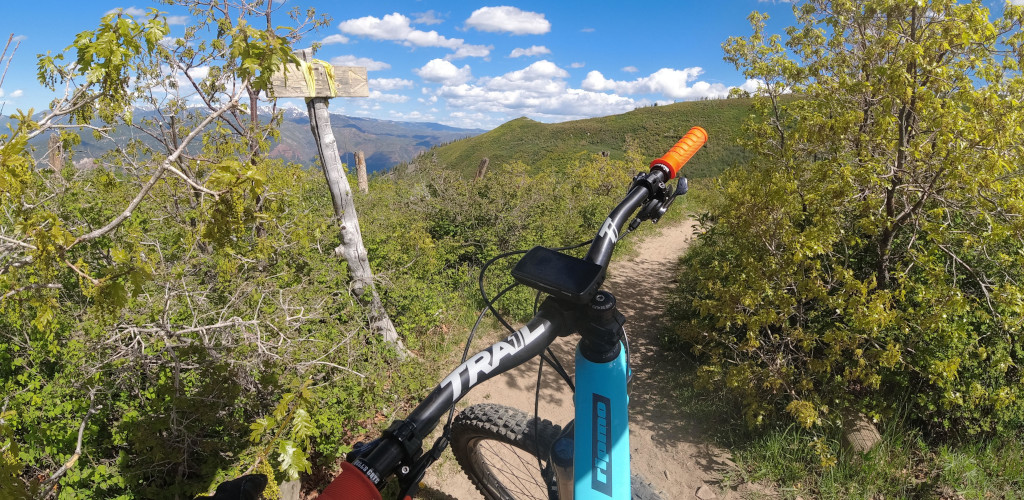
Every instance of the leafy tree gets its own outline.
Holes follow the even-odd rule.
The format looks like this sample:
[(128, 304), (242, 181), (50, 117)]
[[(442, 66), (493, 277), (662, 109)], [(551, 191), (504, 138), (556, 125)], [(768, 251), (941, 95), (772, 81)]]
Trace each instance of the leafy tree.
[[(79, 34), (65, 53), (43, 55), (38, 62), (40, 83), (64, 92), (39, 119), (30, 111), (17, 113), (14, 125), (0, 139), (0, 433), (2, 495), (125, 497), (187, 496), (208, 488), (217, 474), (227, 474), (256, 460), (256, 450), (246, 442), (250, 423), (273, 413), (277, 395), (297, 379), (327, 381), (357, 377), (372, 345), (358, 327), (361, 311), (343, 292), (345, 270), (320, 250), (338, 245), (329, 235), (329, 199), (316, 173), (265, 158), (275, 126), (257, 120), (257, 98), (269, 74), (291, 57), (291, 45), (306, 31), (325, 22), (312, 12), (293, 11), (294, 28), (279, 28), (272, 20), (276, 2), (179, 1), (194, 15), (182, 38), (170, 38), (164, 15), (154, 10), (139, 19), (118, 11), (102, 18), (97, 29)], [(46, 166), (35, 162), (29, 140), (54, 132), (71, 152), (80, 132), (109, 138), (114, 127), (135, 127), (136, 139), (121, 143), (103, 158)], [(295, 453), (274, 453), (275, 467), (288, 475), (313, 444), (305, 416)], [(331, 394), (363, 391), (360, 384), (340, 384)]]
[(698, 246), (689, 254), (680, 299), (688, 325), (679, 331), (703, 357), (703, 381), (727, 387), (742, 398), (749, 423), (757, 425), (783, 409), (806, 428), (837, 419), (843, 411), (861, 411), (880, 419), (902, 414), (938, 434), (976, 434), (1019, 428), (1024, 421), (1024, 342), (1020, 335), (1024, 321), (1024, 184), (1021, 175), (1024, 80), (1020, 72), (1024, 56), (1024, 9), (1009, 4), (996, 17), (978, 1), (810, 0), (794, 6), (798, 25), (786, 29), (787, 39), (765, 33), (767, 15), (752, 13), (753, 35), (725, 42), (726, 59), (762, 84), (755, 96), (756, 115), (747, 125), (744, 144), (754, 156), (749, 164), (722, 177), (722, 195), (705, 216)]

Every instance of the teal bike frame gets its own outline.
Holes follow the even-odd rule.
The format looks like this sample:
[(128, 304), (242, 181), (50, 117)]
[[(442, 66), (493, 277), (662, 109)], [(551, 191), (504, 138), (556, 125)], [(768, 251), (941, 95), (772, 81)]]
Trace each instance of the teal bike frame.
[[(621, 346), (619, 356), (608, 362), (597, 362), (589, 360), (578, 348), (576, 354), (576, 383), (575, 402), (573, 498), (578, 500), (631, 498), (631, 486), (627, 380), (628, 376), (627, 349)], [(569, 491), (560, 487), (559, 491)]]

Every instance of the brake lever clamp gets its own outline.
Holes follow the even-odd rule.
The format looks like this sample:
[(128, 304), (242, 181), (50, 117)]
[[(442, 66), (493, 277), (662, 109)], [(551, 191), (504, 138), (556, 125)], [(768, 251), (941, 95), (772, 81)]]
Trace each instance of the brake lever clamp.
[(650, 194), (649, 200), (658, 200), (662, 202), (667, 201), (670, 196), (670, 190), (664, 181), (652, 182), (650, 173), (639, 172), (634, 177), (627, 191), (630, 192), (637, 187), (644, 187)]
[(435, 462), (439, 460), (444, 450), (448, 447), (450, 442), (444, 433), (441, 434), (428, 452), (420, 456), (417, 460), (412, 463), (411, 467), (404, 466), (398, 475), (399, 481), (399, 490), (398, 500), (415, 497), (421, 487), (421, 482), (427, 469)]
[(685, 177), (681, 177), (673, 191), (664, 181), (652, 182), (648, 173), (639, 172), (634, 178), (629, 190), (639, 186), (646, 188), (650, 195), (647, 202), (642, 206), (639, 212), (629, 225), (630, 230), (636, 229), (642, 221), (650, 220), (657, 222), (667, 211), (675, 197), (686, 192), (687, 188)]

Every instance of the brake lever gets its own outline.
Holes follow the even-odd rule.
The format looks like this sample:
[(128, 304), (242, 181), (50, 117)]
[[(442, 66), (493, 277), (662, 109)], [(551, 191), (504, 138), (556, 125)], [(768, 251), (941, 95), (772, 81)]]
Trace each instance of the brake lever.
[(447, 437), (447, 433), (443, 433), (437, 439), (429, 451), (421, 456), (405, 474), (399, 474), (399, 489), (398, 500), (411, 500), (419, 491), (421, 482), (428, 467), (438, 460), (443, 452), (448, 446), (450, 442)]
[(659, 213), (655, 221), (659, 220), (667, 211), (678, 195), (685, 195), (688, 191), (688, 179), (685, 177), (679, 177), (675, 190), (669, 197), (663, 206), (659, 209)]
[(686, 177), (680, 177), (673, 191), (667, 194), (668, 190), (664, 188), (658, 192), (643, 206), (638, 214), (630, 223), (628, 227), (630, 231), (635, 230), (644, 220), (651, 220), (656, 223), (667, 211), (674, 201), (677, 196), (688, 193), (688, 181)]

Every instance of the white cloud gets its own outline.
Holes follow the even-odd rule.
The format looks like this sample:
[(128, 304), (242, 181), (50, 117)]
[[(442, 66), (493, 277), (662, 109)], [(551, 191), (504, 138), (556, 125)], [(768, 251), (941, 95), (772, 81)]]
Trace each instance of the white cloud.
[(484, 45), (473, 45), (467, 44), (461, 46), (452, 54), (447, 59), (457, 59), (465, 57), (475, 57), (486, 58), (493, 49), (493, 45), (482, 46)]
[(515, 7), (504, 6), (496, 7), (483, 7), (474, 11), (465, 23), (467, 27), (489, 32), (507, 32), (518, 35), (529, 34), (544, 34), (550, 32), (551, 24), (546, 19), (544, 14), (533, 12), (523, 11)]
[(413, 29), (410, 25), (410, 18), (398, 13), (393, 13), (380, 18), (369, 16), (344, 21), (339, 24), (339, 29), (343, 32), (350, 35), (363, 36), (373, 39), (382, 40), (400, 41), (419, 46), (446, 46), (452, 48), (459, 43), (454, 40), (445, 38), (434, 31), (427, 32)]
[(436, 121), (436, 119), (433, 115), (422, 113), (419, 111), (412, 111), (408, 113), (404, 113), (392, 110), (389, 113), (392, 118), (396, 120), (405, 121), (421, 122), (426, 121)]
[(590, 92), (582, 89), (562, 88), (555, 92), (536, 92), (528, 90), (492, 90), (483, 87), (464, 85), (451, 87), (445, 86), (440, 91), (440, 96), (446, 99), (448, 106), (477, 112), (492, 113), (500, 113), (512, 116), (528, 115), (542, 119), (564, 120), (623, 113), (629, 111), (646, 102), (639, 102), (627, 97), (597, 92)]
[(1016, 5), (1021, 6), (1019, 5), (1024, 5), (1024, 0), (1008, 0), (1008, 3), (1012, 5)]
[(338, 44), (345, 44), (349, 42), (349, 38), (343, 35), (339, 34), (333, 34), (326, 37), (319, 42), (323, 45)]
[[(126, 8), (119, 7), (106, 11), (104, 15), (116, 14), (118, 13), (133, 17), (143, 17), (149, 15), (149, 10), (144, 9), (133, 6)], [(177, 16), (166, 16), (166, 20), (169, 25), (187, 25), (191, 17), (184, 15), (179, 15)]]
[(27, 36), (23, 35), (17, 35), (12, 38), (12, 42), (19, 43), (27, 39)]
[(500, 121), (496, 120), (494, 116), (488, 114), (476, 112), (471, 113), (459, 111), (447, 113), (444, 123), (450, 126), (465, 128), (491, 128), (501, 123)]
[(622, 68), (622, 71), (631, 73), (635, 73), (639, 71), (638, 67), (632, 66), (627, 66)]
[[(745, 83), (739, 86), (739, 88), (747, 92), (751, 93), (755, 92), (764, 86), (764, 81), (759, 79), (748, 79)], [(1024, 0), (1018, 0), (1023, 2)]]
[(394, 41), (407, 46), (426, 47), (439, 47), (451, 49), (457, 51), (450, 57), (454, 58), (467, 57), (485, 57), (489, 54), (492, 47), (488, 46), (466, 44), (464, 39), (448, 38), (433, 31), (423, 31), (412, 28), (410, 18), (398, 13), (393, 13), (380, 18), (369, 16), (344, 21), (339, 24), (339, 29), (348, 35), (361, 36), (376, 40)]
[(383, 93), (377, 90), (371, 90), (369, 93), (369, 99), (376, 100), (389, 103), (401, 103), (406, 102), (409, 98), (408, 96), (397, 94), (389, 94)]
[(598, 71), (590, 71), (582, 83), (583, 89), (600, 92), (612, 91), (618, 94), (634, 95), (641, 94), (658, 94), (671, 99), (691, 100), (706, 97), (723, 97), (728, 95), (729, 88), (720, 83), (710, 84), (706, 82), (694, 80), (704, 71), (699, 67), (693, 67), (682, 70), (663, 68), (648, 76), (631, 81), (619, 81), (607, 79)]
[(447, 84), (432, 92), (434, 97), (443, 98), (449, 108), (451, 117), (447, 123), (457, 126), (479, 127), (488, 128), (512, 117), (527, 115), (536, 119), (556, 121), (620, 113), (629, 111), (648, 102), (606, 93), (569, 88), (566, 83), (569, 73), (548, 60), (540, 60), (522, 69), (498, 76), (481, 78), (474, 83)]
[(586, 33), (591, 33), (597, 31), (593, 28), (584, 28), (579, 31)]
[(581, 68), (585, 67), (585, 63), (583, 62), (574, 62), (570, 64), (570, 68), (578, 69)]
[(428, 11), (420, 13), (414, 13), (411, 15), (415, 16), (413, 23), (418, 24), (425, 24), (429, 25), (440, 24), (444, 22), (443, 20), (438, 17), (436, 12), (432, 10), (428, 10)]
[(420, 68), (412, 71), (425, 80), (430, 82), (443, 83), (446, 85), (457, 85), (462, 84), (468, 81), (472, 78), (470, 66), (466, 65), (460, 68), (457, 67), (449, 61), (441, 59), (433, 59)]
[(209, 74), (210, 66), (200, 66), (198, 67), (194, 67), (187, 70), (187, 74), (196, 80), (201, 80), (206, 78)]
[(119, 13), (130, 16), (135, 17), (145, 16), (148, 12), (146, 10), (133, 6), (126, 8), (115, 8), (107, 11), (104, 15), (107, 15)]
[(540, 60), (523, 69), (510, 72), (498, 77), (480, 79), (480, 83), (489, 89), (502, 91), (515, 90), (525, 90), (543, 93), (557, 93), (565, 88), (564, 79), (569, 77), (568, 72), (548, 60)]
[(376, 79), (370, 79), (368, 83), (371, 88), (387, 91), (403, 88), (413, 87), (414, 83), (413, 81), (399, 78), (380, 78)]
[(383, 70), (391, 68), (390, 64), (368, 58), (351, 55), (342, 55), (332, 58), (330, 61), (332, 65), (347, 66), (358, 66), (365, 67), (369, 71), (374, 71)]
[(509, 57), (514, 58), (525, 56), (534, 56), (546, 54), (550, 54), (552, 52), (544, 46), (534, 45), (526, 49), (522, 48), (516, 48), (510, 53)]

